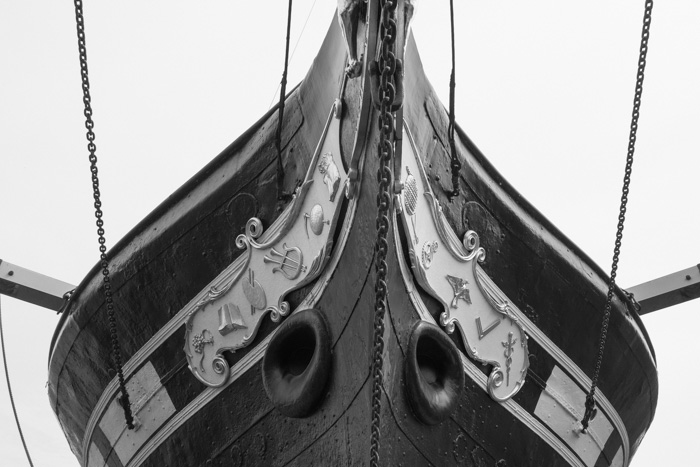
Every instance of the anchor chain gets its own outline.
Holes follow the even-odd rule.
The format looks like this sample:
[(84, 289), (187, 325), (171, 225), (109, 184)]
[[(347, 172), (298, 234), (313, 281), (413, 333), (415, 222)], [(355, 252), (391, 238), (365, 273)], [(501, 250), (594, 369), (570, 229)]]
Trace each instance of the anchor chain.
[(373, 336), (372, 381), (370, 465), (376, 467), (380, 466), (379, 461), (381, 411), (381, 396), (383, 384), (384, 318), (387, 307), (387, 264), (386, 260), (388, 249), (389, 213), (392, 199), (390, 191), (392, 184), (391, 162), (394, 158), (394, 132), (395, 124), (392, 109), (396, 96), (396, 87), (392, 80), (401, 78), (396, 72), (397, 60), (393, 50), (397, 32), (396, 15), (397, 0), (386, 0), (381, 3), (380, 28), (380, 52), (378, 67), (380, 74), (380, 111), (379, 118), (380, 140), (378, 145), (379, 167), (377, 174), (379, 189), (377, 197), (377, 213), (376, 224), (377, 234), (375, 246), (375, 268), (376, 272), (375, 293), (375, 306)]
[(646, 0), (639, 56), (633, 107), (626, 162), (616, 236), (610, 276), (598, 349), (598, 354), (590, 390), (586, 397), (584, 417), (581, 422), (582, 432), (586, 432), (595, 410), (595, 394), (599, 379), (607, 336), (611, 312), (611, 306), (614, 290), (623, 233), (632, 170), (642, 93), (651, 19), (653, 0)]
[(129, 429), (134, 430), (134, 423), (128, 393), (126, 389), (121, 360), (121, 351), (117, 333), (109, 271), (109, 265), (106, 254), (104, 222), (100, 196), (95, 140), (94, 125), (92, 118), (91, 100), (89, 86), (87, 57), (82, 4), (82, 0), (74, 0), (82, 84), (86, 133), (88, 144), (89, 157), (92, 180), (94, 204), (104, 288), (108, 317), (110, 338), (112, 349), (112, 355), (118, 378), (122, 404), (124, 411), (126, 423)]

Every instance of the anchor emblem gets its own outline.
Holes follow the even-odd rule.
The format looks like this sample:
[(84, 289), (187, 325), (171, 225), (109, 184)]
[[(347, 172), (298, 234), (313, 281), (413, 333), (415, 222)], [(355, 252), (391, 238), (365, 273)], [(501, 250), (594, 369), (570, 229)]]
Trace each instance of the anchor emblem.
[(274, 263), (279, 265), (279, 267), (273, 267), (273, 273), (280, 272), (288, 279), (291, 280), (297, 279), (302, 272), (306, 272), (307, 267), (303, 265), (303, 256), (301, 250), (296, 247), (289, 248), (285, 242), (283, 245), (284, 254), (279, 252), (273, 247), (270, 252), (270, 256), (265, 255), (263, 259), (264, 263)]

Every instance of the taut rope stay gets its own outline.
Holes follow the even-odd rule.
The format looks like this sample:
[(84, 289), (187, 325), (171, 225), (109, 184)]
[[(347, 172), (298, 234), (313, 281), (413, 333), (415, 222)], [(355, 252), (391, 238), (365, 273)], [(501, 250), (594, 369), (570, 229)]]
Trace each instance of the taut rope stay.
[(33, 464), (31, 458), (21, 427), (16, 408), (13, 396), (8, 367), (4, 342), (4, 335), (2, 323), (2, 316), (1, 303), (0, 306), (0, 342), (3, 358), (3, 362), (5, 373), (8, 390), (8, 393), (13, 413), (20, 438), (28, 461), (30, 466), (33, 467)]
[(653, 0), (646, 0), (645, 7), (636, 81), (626, 163), (614, 250), (602, 325), (594, 374), (592, 379), (591, 388), (586, 398), (585, 405), (585, 413), (581, 423), (583, 432), (586, 433), (595, 408), (595, 394), (598, 383), (604, 352), (611, 312), (611, 304), (615, 287), (615, 282), (623, 233), (635, 147), (642, 93), (651, 19)]
[(460, 195), (459, 183), (459, 173), (461, 169), (461, 164), (457, 154), (454, 136), (455, 128), (455, 42), (454, 13), (453, 0), (450, 0), (451, 41), (451, 49), (452, 69), (450, 77), (450, 86), (449, 119), (448, 136), (451, 152), (451, 165), (453, 190), (451, 195), (451, 199)]
[(282, 163), (282, 134), (285, 103), (289, 56), (290, 35), (293, 0), (289, 0), (286, 35), (285, 58), (283, 74), (281, 81), (279, 105), (278, 118), (278, 124), (275, 142), (277, 153), (277, 191), (278, 199), (286, 198), (283, 193), (284, 175), (284, 169)]

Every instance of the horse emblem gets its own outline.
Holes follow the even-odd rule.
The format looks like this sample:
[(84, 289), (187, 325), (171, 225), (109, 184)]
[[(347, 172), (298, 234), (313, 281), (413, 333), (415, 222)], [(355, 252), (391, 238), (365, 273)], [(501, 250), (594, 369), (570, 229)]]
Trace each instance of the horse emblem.
[(318, 166), (319, 172), (324, 175), (323, 180), (324, 184), (327, 186), (329, 194), (329, 201), (334, 202), (340, 183), (340, 176), (338, 168), (334, 162), (332, 153), (328, 152), (323, 154), (320, 159)]

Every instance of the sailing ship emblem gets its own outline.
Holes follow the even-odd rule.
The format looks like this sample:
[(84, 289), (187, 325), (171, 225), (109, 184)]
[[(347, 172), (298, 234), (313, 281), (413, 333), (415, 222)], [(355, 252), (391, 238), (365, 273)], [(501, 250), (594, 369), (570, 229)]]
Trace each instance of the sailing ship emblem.
[(265, 255), (263, 259), (264, 263), (274, 263), (279, 265), (279, 267), (274, 267), (272, 272), (281, 272), (287, 279), (292, 280), (296, 279), (301, 273), (306, 271), (307, 267), (302, 264), (303, 258), (301, 250), (296, 247), (288, 248), (285, 242), (283, 245), (284, 253), (280, 253), (274, 248), (271, 249), (270, 256)]

